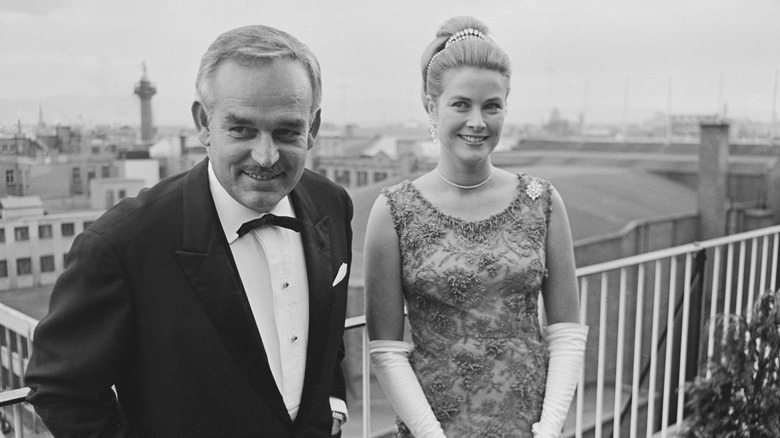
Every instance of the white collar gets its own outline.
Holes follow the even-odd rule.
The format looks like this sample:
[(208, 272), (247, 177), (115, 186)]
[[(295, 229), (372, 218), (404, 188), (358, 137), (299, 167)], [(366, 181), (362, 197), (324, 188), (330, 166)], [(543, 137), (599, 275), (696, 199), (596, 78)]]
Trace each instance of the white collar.
[[(243, 223), (263, 216), (266, 213), (259, 213), (241, 204), (232, 197), (225, 189), (218, 180), (214, 172), (211, 161), (208, 164), (209, 186), (210, 190), (223, 231), (227, 239), (228, 244), (232, 244), (238, 237), (237, 231)], [(296, 217), (288, 196), (286, 196), (269, 212), (276, 215), (285, 216)]]

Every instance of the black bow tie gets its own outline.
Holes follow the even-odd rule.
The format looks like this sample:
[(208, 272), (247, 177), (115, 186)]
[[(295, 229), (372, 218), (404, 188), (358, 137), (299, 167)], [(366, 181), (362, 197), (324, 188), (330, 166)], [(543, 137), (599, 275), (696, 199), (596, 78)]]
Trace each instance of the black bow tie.
[(284, 216), (277, 216), (269, 213), (259, 218), (251, 220), (242, 224), (242, 225), (237, 232), (239, 238), (256, 228), (258, 228), (264, 225), (273, 225), (290, 229), (297, 232), (301, 232), (304, 227), (304, 223), (300, 219)]

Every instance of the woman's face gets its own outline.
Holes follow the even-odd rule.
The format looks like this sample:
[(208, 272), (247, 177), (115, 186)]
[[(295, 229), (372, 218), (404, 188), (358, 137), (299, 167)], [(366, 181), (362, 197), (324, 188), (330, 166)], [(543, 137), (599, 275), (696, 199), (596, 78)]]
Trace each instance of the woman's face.
[(444, 73), (442, 92), (436, 101), (429, 99), (429, 109), (437, 125), (437, 136), (443, 151), (457, 160), (467, 162), (485, 160), (495, 148), (500, 138), (506, 111), (506, 100), (508, 92), (508, 79), (497, 71), (467, 67), (450, 70)]

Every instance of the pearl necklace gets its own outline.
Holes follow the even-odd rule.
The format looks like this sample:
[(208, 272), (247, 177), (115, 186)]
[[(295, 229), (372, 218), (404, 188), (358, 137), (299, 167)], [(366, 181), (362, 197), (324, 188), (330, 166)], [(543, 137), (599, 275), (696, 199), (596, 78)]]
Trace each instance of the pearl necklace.
[(495, 167), (491, 166), (490, 173), (485, 180), (474, 185), (463, 185), (457, 184), (449, 180), (443, 176), (438, 167), (435, 168), (436, 171), (440, 178), (446, 183), (452, 186), (457, 188), (466, 190), (475, 189), (487, 183), (491, 178), (493, 174), (494, 168)]

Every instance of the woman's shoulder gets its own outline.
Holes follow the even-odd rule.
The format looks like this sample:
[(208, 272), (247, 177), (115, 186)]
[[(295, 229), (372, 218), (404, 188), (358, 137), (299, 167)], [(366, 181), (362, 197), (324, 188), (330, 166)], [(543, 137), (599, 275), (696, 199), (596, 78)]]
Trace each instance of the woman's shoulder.
[(523, 172), (516, 172), (515, 175), (519, 181), (526, 185), (534, 183), (546, 184), (550, 184), (549, 179), (543, 176), (535, 175)]
[(529, 198), (534, 201), (541, 197), (542, 198), (549, 199), (555, 190), (551, 182), (545, 177), (519, 172), (515, 174), (518, 179), (518, 189), (522, 192)]
[(414, 185), (409, 179), (405, 179), (400, 182), (393, 185), (383, 187), (380, 192), (380, 194), (390, 200), (396, 199), (400, 196), (408, 195), (414, 191)]

